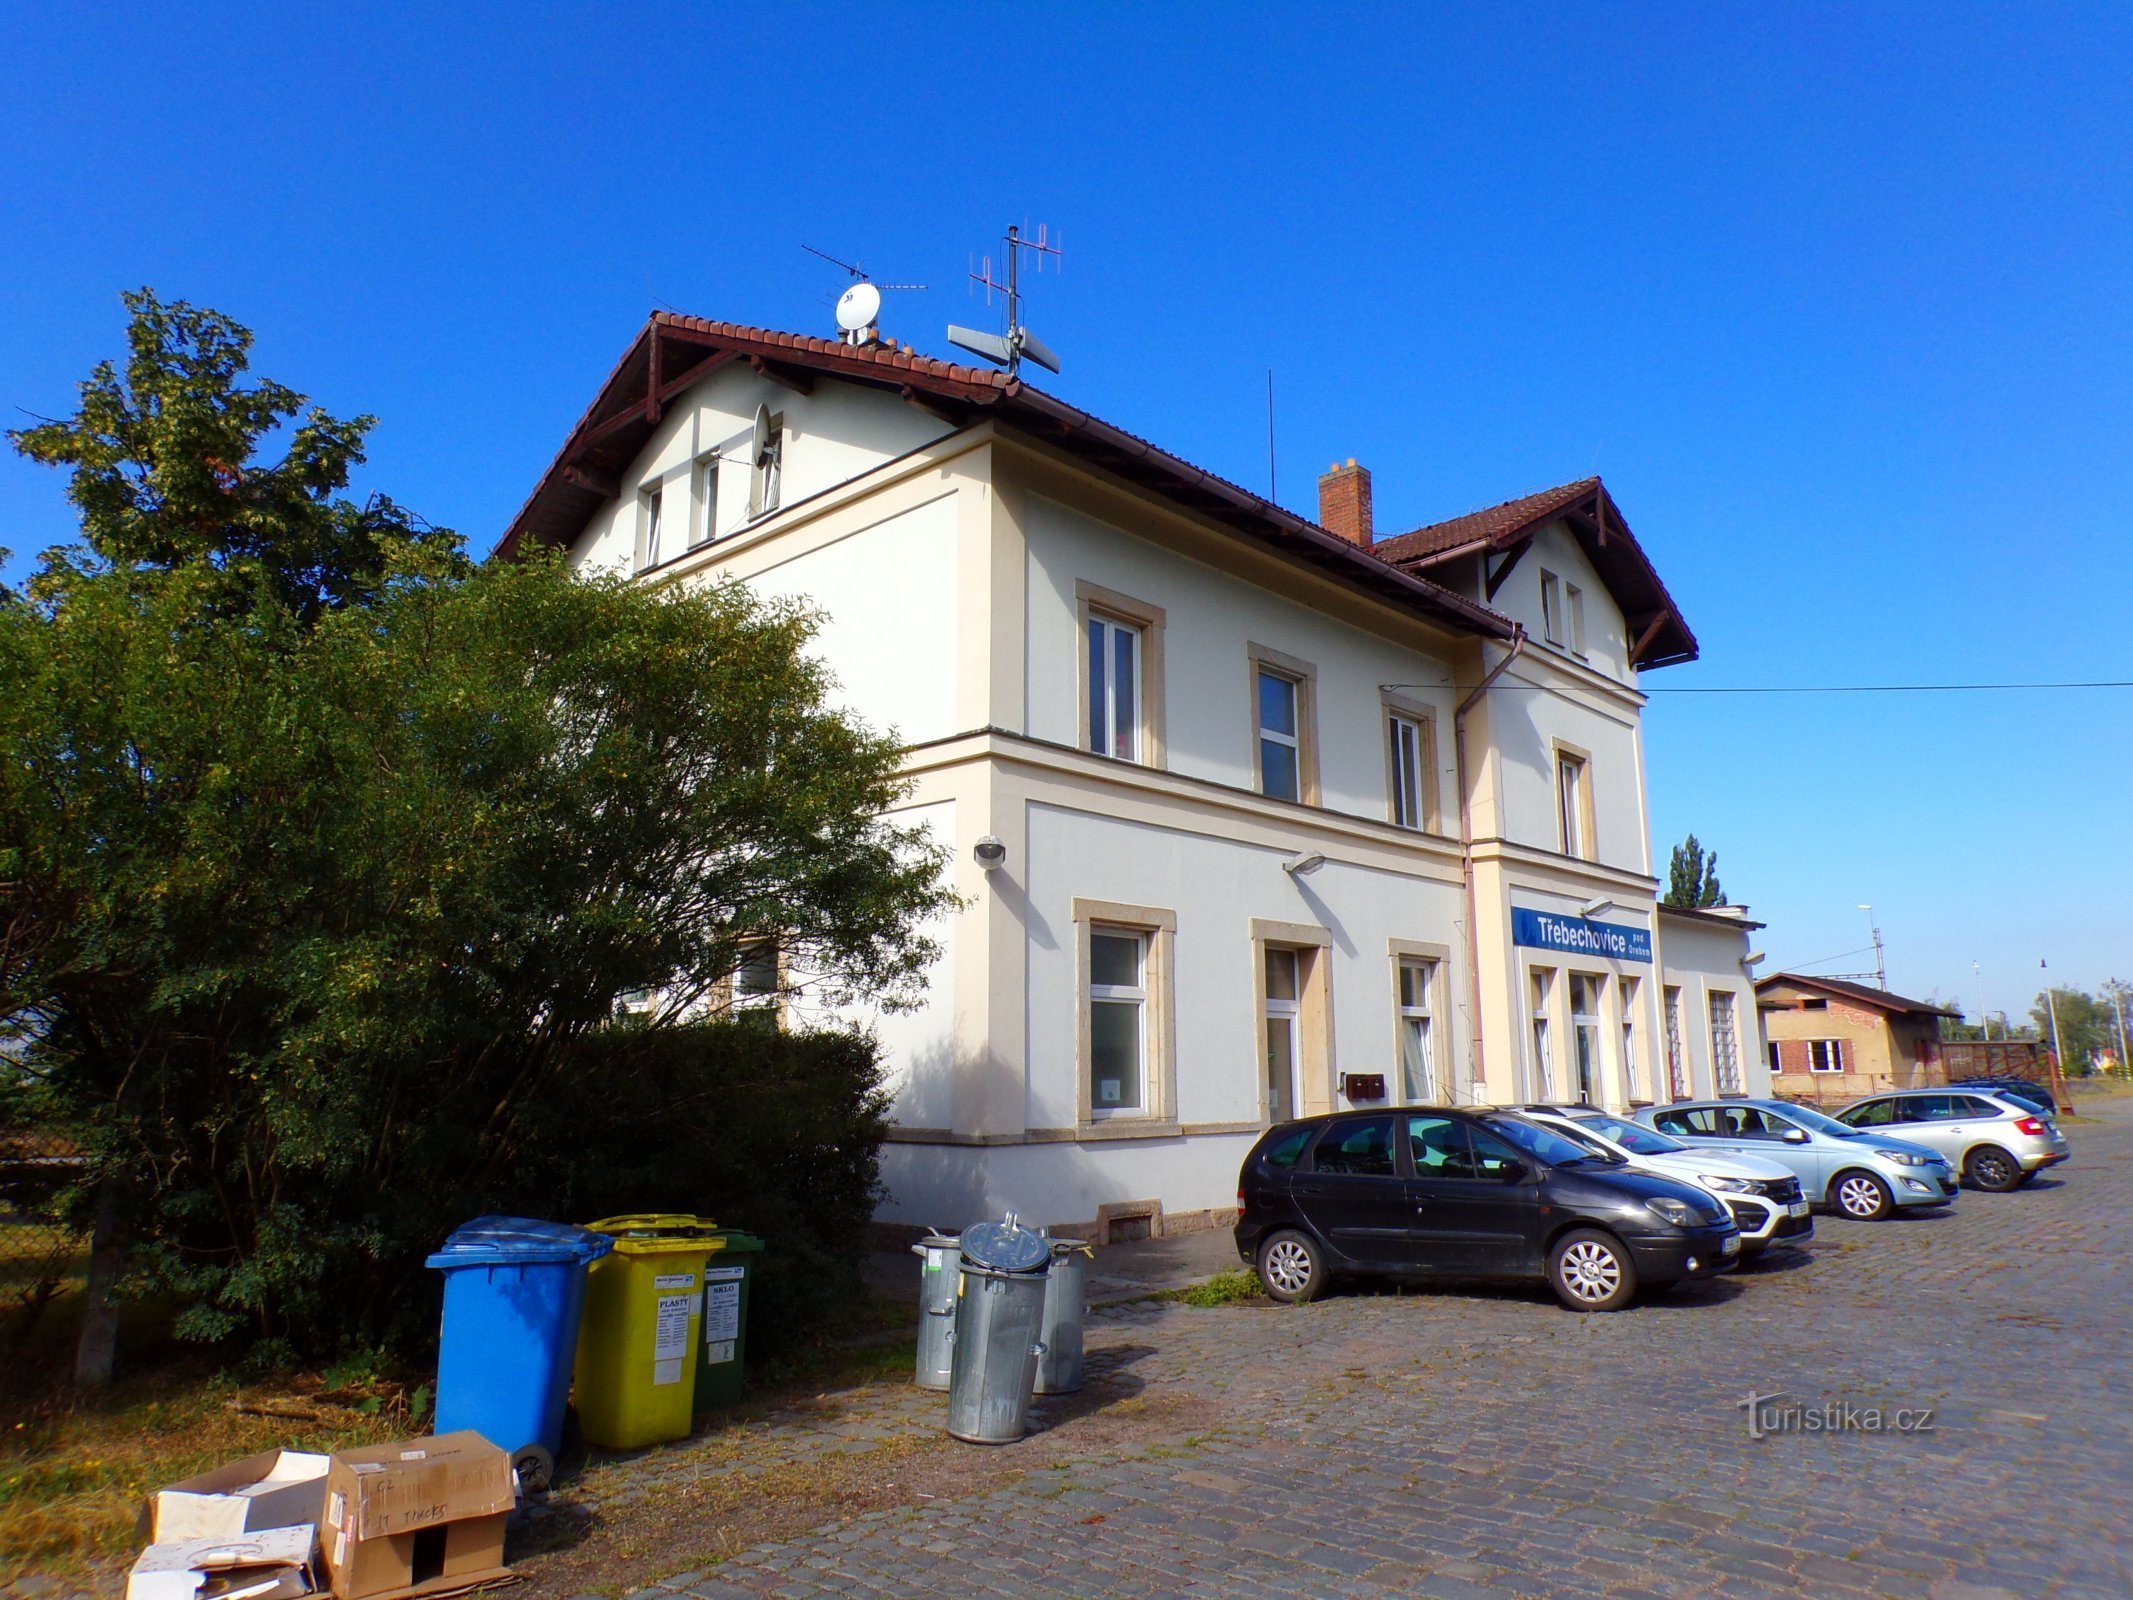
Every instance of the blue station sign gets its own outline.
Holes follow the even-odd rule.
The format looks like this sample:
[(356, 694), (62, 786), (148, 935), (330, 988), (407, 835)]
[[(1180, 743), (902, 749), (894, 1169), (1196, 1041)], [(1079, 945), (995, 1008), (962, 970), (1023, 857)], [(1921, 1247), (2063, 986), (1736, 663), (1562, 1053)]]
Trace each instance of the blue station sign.
[(1610, 959), (1651, 963), (1653, 959), (1649, 929), (1640, 927), (1598, 922), (1574, 916), (1512, 908), (1513, 942), (1518, 946)]

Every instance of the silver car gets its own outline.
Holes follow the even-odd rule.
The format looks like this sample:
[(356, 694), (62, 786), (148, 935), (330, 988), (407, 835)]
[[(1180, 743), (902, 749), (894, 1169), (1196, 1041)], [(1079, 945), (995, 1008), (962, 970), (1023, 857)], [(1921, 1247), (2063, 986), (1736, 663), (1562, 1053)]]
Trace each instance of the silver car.
[(1639, 1108), (1634, 1119), (1697, 1148), (1768, 1157), (1791, 1169), (1799, 1178), (1807, 1199), (1855, 1220), (1878, 1220), (1900, 1209), (1951, 1205), (1960, 1191), (1955, 1168), (1939, 1152), (1895, 1138), (1854, 1129), (1808, 1107), (1777, 1100), (1725, 1099)]
[(1839, 1122), (1870, 1133), (1895, 1137), (1942, 1153), (1977, 1188), (1997, 1192), (2014, 1189), (2044, 1169), (2070, 1158), (2069, 1144), (2052, 1121), (2011, 1096), (1978, 1089), (1894, 1091), (1855, 1102), (1833, 1113)]

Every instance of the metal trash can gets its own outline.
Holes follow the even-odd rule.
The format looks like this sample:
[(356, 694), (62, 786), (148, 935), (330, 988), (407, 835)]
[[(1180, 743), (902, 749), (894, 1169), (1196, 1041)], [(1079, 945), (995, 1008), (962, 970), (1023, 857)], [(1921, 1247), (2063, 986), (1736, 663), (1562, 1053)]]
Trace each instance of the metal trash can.
[(1040, 1336), (1043, 1352), (1039, 1359), (1034, 1389), (1038, 1395), (1068, 1394), (1081, 1390), (1084, 1380), (1084, 1322), (1086, 1306), (1086, 1268), (1094, 1252), (1086, 1240), (1052, 1239)]
[(979, 1223), (962, 1232), (951, 1364), (947, 1430), (952, 1437), (971, 1443), (999, 1444), (1016, 1442), (1025, 1435), (1038, 1362), (1044, 1350), (1039, 1337), (1052, 1252), (1049, 1240), (1020, 1224), (1011, 1212), (1004, 1220)]
[(959, 1278), (957, 1270), (959, 1243), (956, 1236), (934, 1233), (910, 1247), (922, 1260), (919, 1296), (920, 1316), (914, 1381), (917, 1387), (946, 1392), (950, 1387), (954, 1324)]
[(589, 1264), (609, 1254), (609, 1238), (590, 1230), (542, 1220), (488, 1215), (464, 1223), (425, 1264), (445, 1274), (434, 1432), (474, 1430), (510, 1455), (521, 1493), (537, 1493), (550, 1485), (561, 1440)]

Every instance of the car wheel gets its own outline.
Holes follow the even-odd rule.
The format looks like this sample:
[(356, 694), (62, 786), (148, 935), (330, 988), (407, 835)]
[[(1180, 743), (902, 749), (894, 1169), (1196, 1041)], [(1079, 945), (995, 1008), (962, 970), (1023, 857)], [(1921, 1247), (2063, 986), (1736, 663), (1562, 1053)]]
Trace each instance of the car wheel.
[(1993, 1146), (1984, 1146), (1971, 1151), (1965, 1162), (1965, 1174), (1975, 1187), (1990, 1192), (2006, 1192), (2020, 1185), (2024, 1175), (2018, 1162), (2005, 1151)]
[(1566, 1234), (1554, 1245), (1549, 1258), (1549, 1282), (1564, 1305), (1580, 1312), (1606, 1312), (1624, 1308), (1637, 1293), (1637, 1276), (1626, 1247), (1610, 1235), (1597, 1230), (1581, 1229)]
[(1287, 1304), (1301, 1304), (1314, 1299), (1323, 1289), (1327, 1275), (1320, 1247), (1306, 1235), (1290, 1229), (1272, 1234), (1260, 1247), (1256, 1271), (1270, 1299)]
[(1838, 1210), (1852, 1220), (1878, 1220), (1887, 1216), (1894, 1208), (1894, 1202), (1887, 1185), (1870, 1173), (1855, 1170), (1842, 1173), (1832, 1184), (1831, 1191)]

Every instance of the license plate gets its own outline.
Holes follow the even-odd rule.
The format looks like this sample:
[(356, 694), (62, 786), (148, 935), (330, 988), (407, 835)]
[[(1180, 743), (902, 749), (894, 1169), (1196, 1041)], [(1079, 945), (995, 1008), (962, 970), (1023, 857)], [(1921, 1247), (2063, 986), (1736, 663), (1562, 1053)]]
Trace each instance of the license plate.
[(1788, 1217), (1797, 1219), (1808, 1216), (1811, 1208), (1804, 1200), (1790, 1204), (1787, 1208)]
[(1721, 1248), (1721, 1255), (1729, 1256), (1737, 1254), (1741, 1247), (1741, 1241), (1739, 1235), (1735, 1234), (1726, 1238), (1723, 1242)]

